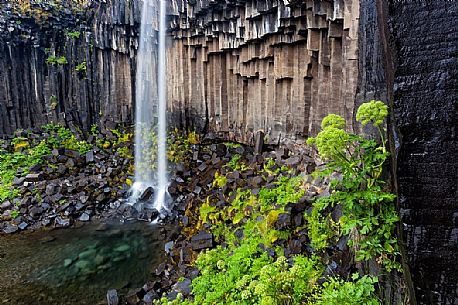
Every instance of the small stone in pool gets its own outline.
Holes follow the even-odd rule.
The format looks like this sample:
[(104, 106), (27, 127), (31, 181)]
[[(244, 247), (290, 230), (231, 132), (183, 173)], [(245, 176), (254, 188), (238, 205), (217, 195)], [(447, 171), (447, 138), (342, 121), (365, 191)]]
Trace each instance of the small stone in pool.
[(126, 244), (122, 244), (124, 245), (121, 245), (115, 248), (114, 251), (119, 252), (125, 252), (130, 250), (130, 246)]
[(84, 269), (88, 269), (90, 265), (90, 262), (85, 260), (80, 260), (76, 262), (75, 265), (78, 269), (82, 270)]
[(89, 249), (84, 251), (80, 253), (79, 253), (78, 257), (80, 258), (78, 259), (86, 259), (92, 257), (96, 254), (96, 251), (93, 249)]
[(65, 259), (64, 262), (64, 267), (66, 267), (70, 266), (73, 262), (73, 260), (71, 259)]

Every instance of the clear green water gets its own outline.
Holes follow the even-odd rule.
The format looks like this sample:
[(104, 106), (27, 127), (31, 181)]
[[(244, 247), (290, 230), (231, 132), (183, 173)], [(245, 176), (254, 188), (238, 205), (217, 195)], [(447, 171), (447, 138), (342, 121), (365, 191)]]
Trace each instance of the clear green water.
[(100, 224), (90, 224), (83, 227), (45, 232), (41, 231), (22, 235), (0, 236), (0, 304), (32, 305), (51, 305), (106, 304), (105, 297), (107, 289), (116, 289), (125, 293), (130, 288), (140, 287), (151, 277), (151, 273), (163, 258), (164, 243), (161, 238), (157, 227), (147, 223), (131, 223), (125, 224), (110, 225), (102, 231)]

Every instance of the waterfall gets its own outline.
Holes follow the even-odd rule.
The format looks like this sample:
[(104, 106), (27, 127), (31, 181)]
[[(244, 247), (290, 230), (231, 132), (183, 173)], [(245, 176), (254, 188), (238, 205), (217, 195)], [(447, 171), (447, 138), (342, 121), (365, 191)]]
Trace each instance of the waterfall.
[(167, 128), (166, 123), (166, 104), (167, 100), (166, 93), (166, 27), (166, 0), (160, 0), (159, 46), (158, 47), (159, 51), (158, 58), (159, 56), (158, 65), (158, 94), (159, 98), (158, 113), (158, 136), (157, 179), (157, 186), (155, 202), (155, 207), (159, 212), (164, 206), (167, 193), (168, 184), (167, 177), (167, 136), (166, 132)]
[[(159, 211), (164, 210), (168, 185), (167, 172), (166, 93), (166, 0), (143, 0), (141, 15), (141, 25), (139, 41), (139, 47), (137, 53), (136, 89), (135, 134), (135, 181), (132, 187), (132, 201), (136, 202), (146, 188), (155, 187), (154, 207)], [(156, 150), (156, 174), (153, 169), (154, 162), (153, 155)], [(156, 37), (156, 31), (159, 27), (159, 35)], [(157, 2), (161, 3), (158, 8)], [(157, 135), (155, 139), (153, 132)], [(157, 148), (155, 145), (157, 139)]]

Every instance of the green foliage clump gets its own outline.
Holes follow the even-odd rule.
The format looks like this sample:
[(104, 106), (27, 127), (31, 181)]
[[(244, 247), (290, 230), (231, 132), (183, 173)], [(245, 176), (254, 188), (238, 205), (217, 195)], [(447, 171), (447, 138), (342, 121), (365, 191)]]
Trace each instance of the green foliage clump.
[(11, 141), (12, 146), (10, 151), (1, 151), (0, 156), (0, 202), (9, 199), (15, 198), (18, 194), (17, 189), (13, 188), (12, 183), (15, 176), (20, 172), (24, 176), (28, 174), (28, 169), (34, 165), (44, 162), (44, 157), (50, 154), (53, 148), (64, 148), (79, 151), (80, 154), (85, 154), (93, 146), (85, 141), (79, 140), (71, 130), (60, 125), (52, 124), (42, 126), (42, 130), (50, 134), (48, 138), (40, 140), (32, 139), (18, 136)]
[(376, 295), (374, 286), (378, 283), (378, 278), (369, 276), (366, 275), (360, 278), (357, 273), (352, 276), (353, 281), (345, 281), (339, 278), (330, 278), (328, 282), (325, 282), (317, 295), (317, 299), (313, 304), (320, 305), (381, 305), (382, 303)]
[(74, 150), (78, 151), (81, 154), (86, 154), (92, 147), (92, 145), (83, 140), (78, 140), (76, 135), (69, 129), (61, 125), (57, 124), (48, 124), (41, 127), (46, 131), (51, 133), (52, 137), (47, 140), (47, 145), (52, 149), (56, 148), (63, 147), (67, 149)]
[(340, 116), (335, 114), (330, 114), (327, 116), (322, 120), (321, 127), (323, 130), (329, 127), (333, 127), (339, 129), (344, 129), (346, 124), (344, 119)]
[(381, 101), (370, 100), (372, 101), (364, 103), (358, 108), (356, 116), (356, 120), (361, 122), (362, 125), (367, 125), (365, 124), (372, 123), (378, 127), (383, 124), (388, 114), (388, 106)]
[(66, 34), (69, 38), (74, 39), (75, 39), (75, 40), (80, 38), (81, 32), (77, 31), (70, 31), (66, 32)]
[[(341, 174), (343, 178), (331, 180), (331, 194), (316, 200), (313, 205), (314, 208), (310, 216), (306, 215), (312, 244), (317, 250), (324, 249), (331, 243), (337, 241), (342, 234), (349, 236), (349, 243), (356, 251), (356, 259), (360, 261), (366, 261), (374, 258), (389, 271), (400, 268), (398, 261), (399, 252), (397, 240), (395, 236), (396, 224), (399, 220), (394, 204), (395, 195), (385, 190), (385, 184), (381, 177), (383, 166), (389, 156), (385, 146), (384, 130), (379, 128), (387, 114), (387, 107), (379, 101), (372, 101), (361, 105), (358, 111), (357, 119), (364, 123), (373, 122), (379, 129), (382, 141), (379, 145), (375, 140), (365, 138), (361, 136), (347, 133), (342, 129), (338, 129), (328, 122), (337, 120), (335, 115), (324, 124), (324, 128), (311, 143), (315, 144), (321, 157), (330, 160), (326, 167), (319, 175), (328, 176), (336, 172)], [(337, 223), (333, 221), (330, 211), (337, 206), (341, 208), (343, 215)]]
[(64, 65), (68, 64), (68, 62), (65, 56), (61, 56), (51, 55), (46, 59), (46, 63), (53, 65)]
[(240, 246), (229, 249), (221, 247), (202, 253), (196, 261), (196, 265), (201, 272), (201, 276), (197, 277), (192, 283), (194, 299), (193, 304), (257, 304), (261, 305), (300, 304), (311, 296), (316, 286), (317, 281), (321, 275), (323, 270), (316, 258), (309, 258), (302, 256), (296, 256), (290, 261), (281, 255), (274, 259), (261, 249), (256, 238), (243, 241)]
[(189, 162), (192, 155), (191, 145), (198, 145), (200, 142), (199, 135), (194, 131), (189, 131), (185, 133), (180, 132), (176, 127), (170, 134), (168, 140), (168, 151), (167, 149), (168, 160), (173, 163)]
[[(165, 297), (154, 302), (158, 305), (208, 305), (212, 304), (251, 305), (291, 305), (314, 304), (349, 304), (352, 297), (356, 304), (378, 304), (375, 292), (376, 278), (368, 277), (345, 280), (335, 276), (324, 276), (325, 267), (318, 256), (313, 255), (309, 257), (302, 255), (286, 256), (282, 247), (278, 246), (289, 239), (295, 227), (278, 229), (275, 225), (279, 216), (284, 213), (288, 204), (297, 202), (304, 194), (304, 179), (300, 176), (294, 177), (287, 169), (278, 169), (272, 159), (266, 159), (263, 165), (253, 169), (258, 175), (275, 176), (273, 183), (260, 188), (259, 192), (253, 193), (251, 189), (238, 187), (230, 193), (225, 205), (215, 203), (220, 199), (209, 196), (197, 209), (197, 216), (187, 210), (193, 230), (199, 231), (204, 228), (210, 230), (221, 245), (213, 249), (201, 252), (195, 262), (199, 275), (192, 280), (192, 295), (185, 299), (179, 294), (176, 300), (170, 301)], [(229, 188), (227, 175), (240, 168), (241, 157), (236, 154), (221, 170), (215, 173), (213, 188)]]
[(86, 61), (84, 61), (76, 65), (75, 70), (78, 72), (85, 74), (87, 70), (87, 66)]

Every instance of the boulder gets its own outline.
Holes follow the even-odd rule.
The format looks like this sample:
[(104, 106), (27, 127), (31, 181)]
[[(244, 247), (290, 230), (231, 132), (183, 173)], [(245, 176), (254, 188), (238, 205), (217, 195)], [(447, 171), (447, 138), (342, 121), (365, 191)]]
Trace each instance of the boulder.
[(192, 236), (191, 241), (191, 246), (193, 250), (199, 250), (203, 249), (210, 248), (213, 246), (213, 235), (210, 233), (203, 231), (202, 231), (196, 235)]

